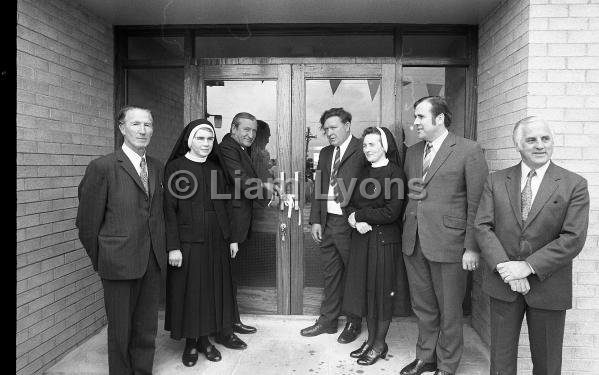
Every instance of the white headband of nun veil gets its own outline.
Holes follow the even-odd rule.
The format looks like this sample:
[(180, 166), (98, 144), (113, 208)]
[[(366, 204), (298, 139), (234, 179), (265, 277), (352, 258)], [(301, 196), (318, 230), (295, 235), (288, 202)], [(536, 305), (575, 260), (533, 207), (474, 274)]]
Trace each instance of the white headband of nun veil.
[(202, 129), (206, 129), (210, 131), (213, 135), (214, 137), (214, 132), (212, 127), (210, 125), (203, 123), (202, 123), (193, 128), (188, 138), (188, 147), (191, 149), (192, 142), (198, 130)]
[(387, 137), (385, 132), (381, 127), (377, 127), (378, 131), (379, 130), (381, 138), (381, 142), (384, 150), (386, 153), (388, 150), (388, 142)]

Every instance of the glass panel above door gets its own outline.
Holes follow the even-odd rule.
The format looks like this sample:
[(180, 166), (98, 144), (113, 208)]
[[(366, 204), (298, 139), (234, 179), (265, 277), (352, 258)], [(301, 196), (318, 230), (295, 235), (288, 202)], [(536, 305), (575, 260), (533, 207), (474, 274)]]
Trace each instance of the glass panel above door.
[(457, 135), (464, 137), (465, 133), (466, 84), (466, 68), (460, 67), (404, 67), (402, 79), (402, 126), (404, 133), (404, 142), (408, 147), (419, 141), (413, 126), (414, 117), (413, 104), (419, 99), (426, 96), (437, 95), (445, 97), (452, 112), (452, 122), (449, 130)]
[(456, 58), (463, 58), (467, 57), (467, 39), (465, 35), (404, 35), (402, 38), (402, 57)]
[(285, 35), (277, 36), (251, 35), (233, 35), (229, 36), (196, 36), (195, 45), (196, 57), (222, 58), (231, 57), (262, 57), (266, 56), (273, 57), (393, 57), (393, 35)]
[(156, 37), (128, 37), (127, 41), (128, 49), (128, 59), (133, 60), (158, 60), (181, 59), (184, 57), (184, 37), (172, 37), (158, 36)]

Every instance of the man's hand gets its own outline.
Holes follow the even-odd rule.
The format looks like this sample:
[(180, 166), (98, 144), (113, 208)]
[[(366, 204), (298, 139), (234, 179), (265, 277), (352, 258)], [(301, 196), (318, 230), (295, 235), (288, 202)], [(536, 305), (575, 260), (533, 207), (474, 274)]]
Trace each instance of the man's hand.
[(312, 237), (315, 242), (320, 243), (322, 240), (322, 228), (321, 224), (312, 224), (311, 229), (311, 233)]
[(514, 291), (522, 294), (525, 295), (529, 292), (530, 288), (530, 285), (527, 278), (522, 278), (524, 279), (517, 279), (509, 282), (510, 288)]
[(176, 250), (170, 250), (168, 256), (168, 264), (174, 267), (181, 267), (182, 265), (182, 252), (178, 249), (174, 249)]
[(468, 249), (466, 249), (463, 255), (462, 259), (462, 263), (463, 269), (469, 271), (473, 271), (478, 268), (480, 256), (480, 254), (472, 250)]
[(525, 278), (531, 274), (531, 270), (528, 264), (524, 261), (509, 261), (507, 262), (499, 263), (496, 268), (500, 275), (503, 280), (507, 283), (514, 280), (521, 279)]
[(360, 234), (364, 234), (371, 230), (372, 230), (372, 228), (368, 223), (364, 222), (360, 222), (356, 223), (356, 228)]
[(353, 212), (349, 215), (348, 220), (349, 225), (353, 228), (356, 228), (355, 212)]
[(231, 243), (229, 246), (230, 250), (230, 254), (231, 258), (235, 258), (239, 250), (238, 243)]

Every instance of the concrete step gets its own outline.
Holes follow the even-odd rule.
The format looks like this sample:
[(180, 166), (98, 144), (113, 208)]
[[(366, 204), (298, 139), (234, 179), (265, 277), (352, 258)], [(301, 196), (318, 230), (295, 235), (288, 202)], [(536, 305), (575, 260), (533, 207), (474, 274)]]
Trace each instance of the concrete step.
[[(300, 336), (299, 331), (315, 322), (316, 316), (242, 315), (242, 322), (259, 328), (257, 333), (248, 335), (239, 335), (248, 345), (247, 349), (242, 351), (232, 350), (216, 344), (223, 358), (220, 362), (210, 362), (201, 355), (195, 367), (187, 368), (181, 362), (181, 356), (184, 345), (184, 340), (177, 341), (170, 338), (169, 333), (163, 329), (164, 325), (163, 314), (160, 314), (159, 329), (156, 341), (156, 353), (154, 363), (154, 374), (163, 375), (192, 374), (215, 375), (257, 375), (306, 374), (312, 375), (347, 374), (395, 374), (415, 357), (415, 344), (417, 336), (417, 326), (414, 318), (394, 318), (387, 337), (389, 353), (386, 359), (380, 360), (372, 366), (360, 366), (348, 354), (360, 346), (367, 336), (365, 323), (357, 340), (349, 344), (339, 344), (336, 340), (343, 327), (340, 320), (338, 334), (326, 334), (310, 338)], [(108, 374), (106, 335), (106, 326), (100, 332), (83, 343), (48, 370), (45, 374), (54, 375)], [(489, 360), (488, 349), (470, 325), (464, 324), (465, 348), (458, 374), (477, 375), (485, 375), (489, 373)]]

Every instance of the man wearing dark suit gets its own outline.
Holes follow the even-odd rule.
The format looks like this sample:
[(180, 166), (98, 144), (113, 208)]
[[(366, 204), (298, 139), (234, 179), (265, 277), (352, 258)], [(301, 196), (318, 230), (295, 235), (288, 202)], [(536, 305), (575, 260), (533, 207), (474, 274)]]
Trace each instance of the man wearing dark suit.
[(76, 222), (79, 232), (79, 238), (91, 260), (94, 270), (98, 272), (104, 288), (104, 300), (108, 323), (108, 353), (110, 374), (152, 374), (161, 283), (166, 267), (165, 227), (163, 212), (163, 165), (157, 160), (147, 155), (145, 151), (153, 132), (153, 119), (150, 110), (132, 106), (128, 106), (121, 109), (117, 117), (118, 126), (124, 138), (123, 146), (115, 152), (92, 161), (87, 168), (78, 190), (79, 204)]
[[(338, 318), (341, 313), (345, 279), (345, 270), (349, 261), (351, 228), (348, 222), (349, 213), (344, 210), (350, 197), (347, 191), (351, 186), (351, 181), (358, 175), (358, 171), (366, 165), (361, 141), (351, 135), (351, 114), (342, 108), (331, 108), (323, 113), (319, 121), (330, 145), (320, 150), (316, 175), (316, 182), (312, 199), (310, 219), (312, 238), (319, 244), (324, 265), (324, 297), (321, 305), (320, 316), (314, 325), (301, 330), (301, 335), (310, 337), (325, 333), (337, 333)], [(339, 343), (348, 343), (354, 341), (361, 331), (361, 317), (348, 315), (345, 328), (338, 338)]]
[[(225, 135), (219, 145), (228, 171), (235, 184), (233, 194), (232, 204), (233, 210), (231, 227), (234, 232), (233, 237), (239, 239), (239, 247), (242, 252), (244, 242), (250, 234), (252, 218), (253, 201), (258, 198), (251, 196), (256, 193), (256, 184), (261, 184), (263, 192), (273, 191), (274, 185), (269, 182), (264, 182), (259, 179), (251, 160), (249, 149), (255, 140), (258, 126), (256, 117), (244, 111), (235, 115), (232, 121), (230, 133)], [(234, 332), (245, 334), (255, 333), (257, 328), (241, 323), (237, 301), (237, 280), (233, 272), (233, 293), (234, 297), (233, 326)], [(247, 345), (234, 334), (224, 338), (216, 338), (216, 341), (230, 348), (237, 349), (244, 349)]]
[(457, 136), (447, 130), (451, 123), (451, 113), (444, 98), (436, 96), (420, 98), (414, 105), (415, 116), (414, 125), (422, 141), (408, 148), (404, 168), (410, 191), (404, 208), (402, 246), (408, 279), (413, 310), (418, 320), (419, 337), (416, 346), (416, 359), (401, 370), (402, 375), (433, 371), (437, 374), (455, 374), (463, 351), (462, 306), (466, 288), (467, 272), (476, 268), (480, 259), (474, 235), (474, 221), (479, 200), (488, 170), (482, 150), (477, 143)]
[(484, 260), (483, 273), (483, 289), (490, 297), (491, 351), (491, 374), (516, 375), (518, 344), (523, 316), (526, 314), (534, 374), (552, 375), (561, 374), (562, 348), (566, 310), (572, 307), (572, 260), (582, 249), (585, 242), (589, 217), (589, 196), (586, 180), (578, 175), (551, 163), (554, 136), (548, 125), (539, 117), (527, 117), (516, 124), (513, 133), (514, 142), (523, 162), (492, 174), (487, 178), (476, 218), (476, 237)]

